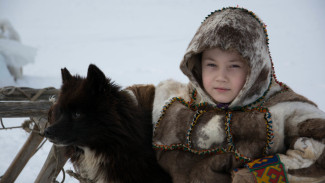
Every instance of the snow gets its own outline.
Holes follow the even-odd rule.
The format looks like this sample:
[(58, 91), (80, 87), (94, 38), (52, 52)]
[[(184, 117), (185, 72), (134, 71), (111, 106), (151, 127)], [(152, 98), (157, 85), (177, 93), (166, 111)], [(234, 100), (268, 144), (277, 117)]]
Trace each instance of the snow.
[[(244, 1), (234, 0), (163, 0), (139, 0), (135, 1), (129, 0), (68, 0), (0, 0), (0, 18), (7, 18), (19, 34), (23, 44), (37, 49), (37, 55), (34, 63), (23, 67), (24, 74), (23, 78), (15, 82), (6, 69), (3, 62), (0, 62), (0, 87), (12, 85), (39, 88), (51, 86), (59, 88), (61, 84), (61, 76), (60, 69), (65, 67), (69, 69), (72, 74), (78, 74), (85, 76), (89, 64), (93, 63), (103, 70), (106, 75), (122, 86), (126, 86), (137, 83), (151, 83), (156, 84), (165, 79), (171, 78), (187, 83), (187, 79), (179, 69), (179, 64), (190, 41), (199, 25), (210, 12), (223, 7), (234, 6), (244, 7), (254, 12), (266, 23), (270, 41), (270, 48), (278, 80), (287, 84), (297, 92), (317, 103), (321, 110), (325, 110), (325, 69), (325, 58), (322, 54), (325, 50), (325, 28), (324, 13), (325, 1), (319, 0), (289, 0), (285, 1), (279, 0), (248, 0)], [(0, 157), (0, 176), (4, 173), (29, 135), (22, 130), (0, 130), (0, 144), (1, 148)], [(47, 142), (30, 161), (16, 181), (21, 183), (34, 181), (42, 166), (52, 144)], [(19, 125), (24, 119), (12, 119), (4, 118), (5, 126), (12, 126)], [(66, 182), (78, 182), (67, 175)], [(69, 162), (64, 169), (72, 169)]]
[(0, 82), (2, 86), (4, 86), (13, 85), (14, 83), (14, 79), (10, 74), (8, 69), (7, 68), (6, 62), (2, 61), (4, 60), (4, 58), (1, 54), (0, 57)]

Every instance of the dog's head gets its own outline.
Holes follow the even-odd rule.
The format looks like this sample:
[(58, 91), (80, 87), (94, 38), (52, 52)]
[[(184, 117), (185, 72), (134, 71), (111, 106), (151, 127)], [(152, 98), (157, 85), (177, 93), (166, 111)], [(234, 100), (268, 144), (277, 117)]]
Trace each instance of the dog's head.
[[(65, 68), (61, 70), (62, 74), (62, 82), (63, 82), (58, 100), (50, 109), (48, 118), (51, 125), (45, 131), (45, 135), (51, 142), (60, 145), (90, 146), (96, 139), (98, 142), (99, 136), (105, 136), (103, 129), (107, 129), (107, 125), (116, 125), (115, 121), (117, 121), (114, 112), (116, 107), (115, 106), (119, 99), (119, 94), (120, 88), (107, 79), (101, 70), (94, 65), (90, 65), (88, 69), (87, 77), (83, 78), (77, 75), (76, 76), (72, 76), (69, 71)], [(106, 119), (110, 119), (115, 122), (113, 123)]]

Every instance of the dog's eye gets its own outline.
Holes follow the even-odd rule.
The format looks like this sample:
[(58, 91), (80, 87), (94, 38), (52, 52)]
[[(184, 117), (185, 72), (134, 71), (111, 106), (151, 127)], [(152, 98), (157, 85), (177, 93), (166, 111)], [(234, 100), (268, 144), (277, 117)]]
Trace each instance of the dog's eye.
[(80, 112), (72, 112), (72, 118), (76, 119), (80, 118), (81, 115)]

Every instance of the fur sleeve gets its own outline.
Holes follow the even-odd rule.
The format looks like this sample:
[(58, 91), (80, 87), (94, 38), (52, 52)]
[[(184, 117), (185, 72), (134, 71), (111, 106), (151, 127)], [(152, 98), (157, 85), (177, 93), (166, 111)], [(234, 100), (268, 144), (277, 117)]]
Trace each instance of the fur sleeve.
[(156, 88), (156, 91), (154, 99), (153, 108), (153, 123), (155, 124), (157, 121), (160, 115), (164, 105), (172, 98), (175, 97), (180, 97), (187, 101), (191, 100), (190, 99), (189, 94), (189, 85), (185, 84), (172, 80), (167, 80), (158, 84)]
[(314, 105), (303, 102), (284, 102), (275, 105), (270, 108), (273, 113), (276, 125), (282, 124), (284, 128), (283, 135), (284, 135), (283, 140), (287, 141), (287, 148), (290, 144), (290, 149), (287, 150), (286, 154), (280, 155), (281, 159), (285, 165), (291, 180), (304, 180), (296, 177), (304, 177), (307, 179), (314, 179), (324, 178), (325, 170), (325, 153), (324, 149), (325, 131), (325, 113), (319, 109)]
[(146, 117), (151, 118), (152, 118), (153, 100), (154, 102), (155, 92), (155, 86), (153, 85), (133, 85), (131, 86), (126, 88), (125, 91), (126, 91), (133, 97), (134, 101), (141, 110), (142, 111), (145, 113)]
[(319, 109), (315, 106), (311, 104), (303, 102), (282, 102), (284, 103), (279, 103), (269, 108), (275, 120), (275, 125), (279, 125), (283, 124), (284, 130), (285, 130), (283, 135), (291, 137), (304, 136), (308, 134), (308, 137), (312, 137), (314, 138), (313, 134), (309, 134), (312, 132), (316, 132), (317, 139), (324, 138), (325, 133), (324, 128), (325, 130), (325, 113)]
[(173, 97), (179, 97), (183, 98), (188, 101), (190, 100), (189, 95), (190, 85), (181, 83), (170, 79), (165, 81), (160, 82), (156, 87), (153, 85), (132, 85), (124, 90), (129, 93), (137, 104), (141, 109), (141, 110), (146, 112), (146, 114), (150, 114), (151, 119), (152, 117), (153, 125), (157, 121), (160, 115), (164, 105)]

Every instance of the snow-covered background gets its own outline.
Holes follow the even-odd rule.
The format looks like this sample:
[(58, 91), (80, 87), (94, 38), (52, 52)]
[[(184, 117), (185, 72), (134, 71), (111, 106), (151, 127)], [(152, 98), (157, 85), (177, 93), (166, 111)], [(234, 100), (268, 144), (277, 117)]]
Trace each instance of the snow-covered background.
[[(171, 78), (184, 82), (188, 82), (179, 69), (179, 64), (187, 46), (199, 25), (210, 12), (228, 6), (237, 6), (246, 8), (253, 11), (266, 23), (270, 41), (270, 48), (278, 79), (291, 87), (297, 92), (316, 102), (322, 110), (325, 110), (325, 43), (325, 1), (321, 0), (249, 0), (243, 1), (225, 0), (83, 0), (0, 0), (0, 18), (7, 18), (21, 36), (22, 43), (37, 48), (37, 54), (35, 62), (24, 67), (24, 77), (15, 83), (2, 63), (0, 63), (0, 87), (11, 85), (38, 88), (53, 86), (59, 89), (61, 82), (60, 69), (64, 67), (68, 68), (72, 74), (79, 74), (85, 76), (89, 64), (93, 63), (103, 70), (105, 74), (122, 86), (126, 86), (137, 83), (149, 83), (158, 84), (159, 81)], [(4, 173), (29, 135), (21, 129), (0, 131), (0, 176)], [(48, 141), (39, 152), (32, 158), (16, 181), (20, 183), (33, 182), (38, 174), (49, 151), (51, 145)], [(12, 119), (4, 118), (5, 126), (19, 125), (24, 119)], [(77, 182), (71, 178), (67, 177), (65, 182)], [(72, 166), (68, 163), (65, 168), (69, 170)]]

